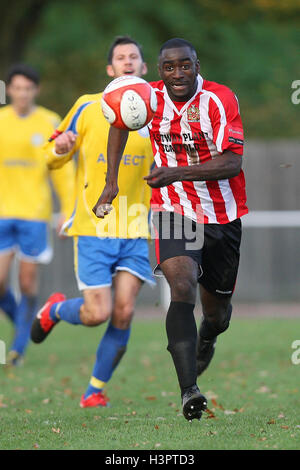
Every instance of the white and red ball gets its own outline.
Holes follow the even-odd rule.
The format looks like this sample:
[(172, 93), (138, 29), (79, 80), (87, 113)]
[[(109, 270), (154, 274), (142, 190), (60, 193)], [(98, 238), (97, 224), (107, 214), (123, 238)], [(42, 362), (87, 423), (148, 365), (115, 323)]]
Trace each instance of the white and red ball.
[(148, 82), (136, 76), (121, 76), (110, 83), (105, 89), (102, 96), (101, 105), (104, 116), (109, 123), (113, 126), (121, 129), (134, 130), (140, 129), (148, 124), (152, 120), (157, 108), (157, 101), (155, 92)]

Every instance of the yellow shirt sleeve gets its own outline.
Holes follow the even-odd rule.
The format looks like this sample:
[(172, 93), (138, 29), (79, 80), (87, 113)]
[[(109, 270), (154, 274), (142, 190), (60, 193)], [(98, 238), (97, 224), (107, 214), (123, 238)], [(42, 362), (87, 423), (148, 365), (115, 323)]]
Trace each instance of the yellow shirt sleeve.
[(62, 133), (71, 130), (76, 134), (77, 132), (78, 120), (80, 117), (81, 112), (85, 105), (88, 101), (86, 96), (81, 96), (76, 102), (65, 117), (43, 148), (45, 154), (48, 167), (51, 170), (59, 168), (63, 166), (72, 159), (73, 155), (77, 152), (79, 148), (81, 143), (82, 137), (79, 132), (75, 144), (73, 148), (70, 152), (65, 154), (59, 155), (55, 153), (55, 138)]

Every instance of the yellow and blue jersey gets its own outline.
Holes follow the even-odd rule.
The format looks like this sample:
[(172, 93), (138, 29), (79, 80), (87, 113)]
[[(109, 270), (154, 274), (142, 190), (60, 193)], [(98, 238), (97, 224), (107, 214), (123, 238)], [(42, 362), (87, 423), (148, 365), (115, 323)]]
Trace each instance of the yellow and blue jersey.
[(52, 213), (52, 204), (51, 187), (49, 183), (49, 173), (53, 182), (54, 188), (60, 198), (61, 210), (68, 217), (72, 209), (74, 198), (73, 190), (74, 186), (74, 166), (72, 162), (58, 171), (49, 171), (42, 146), (61, 120), (57, 114), (41, 106), (37, 106), (29, 115), (22, 117), (16, 114), (12, 106), (8, 105), (0, 109), (0, 218), (9, 218), (42, 221), (48, 221)]
[[(118, 182), (119, 194), (113, 202), (113, 211), (104, 219), (99, 219), (91, 212), (105, 185), (107, 161), (107, 145), (109, 126), (103, 115), (101, 108), (101, 93), (90, 95), (85, 95), (79, 98), (60, 125), (50, 141), (45, 147), (49, 168), (59, 168), (69, 161), (78, 150), (78, 154), (74, 210), (67, 229), (67, 234), (74, 236), (93, 236), (115, 238), (129, 238), (148, 237), (148, 215), (150, 204), (151, 189), (142, 178), (149, 173), (153, 160), (153, 155), (147, 129), (130, 132), (121, 163)], [(76, 144), (70, 153), (60, 156), (55, 154), (55, 136), (72, 129), (77, 135)]]

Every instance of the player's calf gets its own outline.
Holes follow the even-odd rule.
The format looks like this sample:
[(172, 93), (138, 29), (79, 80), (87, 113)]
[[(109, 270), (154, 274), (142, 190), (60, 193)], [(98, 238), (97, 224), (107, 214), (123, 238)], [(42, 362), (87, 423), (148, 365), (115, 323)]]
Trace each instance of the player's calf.
[(196, 357), (197, 363), (197, 376), (201, 375), (208, 367), (214, 355), (217, 338), (218, 335), (224, 332), (228, 329), (230, 321), (232, 310), (231, 303), (225, 311), (224, 315), (218, 315), (215, 319), (215, 321), (210, 321), (206, 318), (204, 318), (201, 324), (198, 336)]

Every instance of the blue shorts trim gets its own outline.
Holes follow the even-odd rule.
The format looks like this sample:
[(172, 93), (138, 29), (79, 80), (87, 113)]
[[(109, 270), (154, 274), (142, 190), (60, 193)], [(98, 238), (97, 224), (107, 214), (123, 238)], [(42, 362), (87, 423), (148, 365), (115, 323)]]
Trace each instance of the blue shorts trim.
[(132, 239), (123, 239), (101, 238), (91, 236), (79, 236), (74, 238), (74, 266), (79, 290), (92, 289), (103, 287), (110, 287), (112, 284), (112, 280), (118, 271), (127, 271), (143, 281), (155, 286), (155, 281), (152, 272), (149, 260), (148, 241), (142, 238)]
[(0, 255), (10, 252), (17, 252), (20, 259), (30, 262), (47, 264), (51, 261), (53, 253), (52, 247), (49, 238), (49, 228), (46, 222), (17, 219), (0, 219)]

